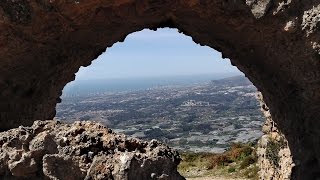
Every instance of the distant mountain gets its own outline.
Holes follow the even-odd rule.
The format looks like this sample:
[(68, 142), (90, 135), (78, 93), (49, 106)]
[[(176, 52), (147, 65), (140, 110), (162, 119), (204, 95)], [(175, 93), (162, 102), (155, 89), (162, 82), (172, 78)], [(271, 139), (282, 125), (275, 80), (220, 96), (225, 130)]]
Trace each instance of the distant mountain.
[(245, 86), (252, 85), (251, 81), (244, 76), (240, 75), (239, 76), (235, 76), (221, 79), (217, 80), (212, 80), (211, 83), (212, 85), (221, 86)]

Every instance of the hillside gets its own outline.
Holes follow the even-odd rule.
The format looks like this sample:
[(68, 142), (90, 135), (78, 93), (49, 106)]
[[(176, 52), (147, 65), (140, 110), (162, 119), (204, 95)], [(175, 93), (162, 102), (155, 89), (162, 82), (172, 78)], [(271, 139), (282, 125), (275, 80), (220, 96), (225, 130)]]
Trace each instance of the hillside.
[(226, 152), (218, 154), (208, 153), (201, 153), (185, 152), (181, 153), (182, 161), (178, 167), (178, 171), (185, 177), (189, 180), (229, 180), (233, 179), (237, 180), (252, 179), (258, 179), (258, 173), (259, 169), (257, 166), (257, 162), (256, 145), (253, 143), (243, 144), (237, 143), (233, 143), (229, 149)]
[(212, 80), (211, 83), (212, 85), (219, 86), (219, 85), (222, 86), (247, 86), (252, 85), (252, 84), (249, 79), (248, 79), (244, 76), (240, 75), (238, 76), (234, 76), (230, 77), (217, 80)]

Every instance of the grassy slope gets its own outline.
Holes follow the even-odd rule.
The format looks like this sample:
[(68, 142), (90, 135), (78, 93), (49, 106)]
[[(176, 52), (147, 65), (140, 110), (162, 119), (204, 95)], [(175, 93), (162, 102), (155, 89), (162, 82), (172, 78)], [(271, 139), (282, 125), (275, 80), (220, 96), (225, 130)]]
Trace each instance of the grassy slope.
[(256, 164), (257, 158), (255, 151), (255, 146), (251, 144), (242, 144), (236, 143), (231, 146), (229, 150), (221, 154), (205, 153), (184, 152), (180, 153), (181, 155), (182, 161), (179, 166), (178, 170), (183, 176), (187, 178), (202, 177), (222, 177), (228, 179), (240, 178), (251, 179), (258, 179), (258, 174), (257, 174), (259, 170)]

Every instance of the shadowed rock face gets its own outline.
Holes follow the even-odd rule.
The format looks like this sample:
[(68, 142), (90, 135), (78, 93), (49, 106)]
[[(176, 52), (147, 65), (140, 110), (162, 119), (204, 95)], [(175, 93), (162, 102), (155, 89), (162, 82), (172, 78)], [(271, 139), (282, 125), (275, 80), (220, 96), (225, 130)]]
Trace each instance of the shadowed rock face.
[(124, 135), (114, 133), (109, 129), (99, 124), (88, 122), (77, 122), (71, 125), (65, 124), (55, 121), (35, 121), (31, 127), (20, 127), (6, 132), (0, 133), (0, 179), (58, 179), (62, 180), (97, 179), (131, 180), (152, 179), (170, 179), (181, 180), (185, 179), (177, 172), (177, 166), (180, 162), (180, 158), (177, 152), (172, 150), (168, 147), (156, 141), (147, 142), (129, 138)]
[[(314, 179), (320, 176), (320, 154), (318, 150), (320, 146), (320, 53), (319, 34), (320, 4), (318, 0), (240, 0), (110, 0), (106, 1), (94, 0), (37, 0), (33, 1), (23, 0), (2, 0), (0, 5), (0, 121), (2, 130), (24, 125), (31, 125), (33, 121), (37, 119), (41, 120), (54, 118), (55, 112), (55, 107), (64, 86), (73, 79), (80, 66), (87, 66), (108, 47), (112, 46), (115, 42), (122, 41), (129, 33), (148, 28), (155, 29), (159, 27), (174, 27), (179, 29), (185, 34), (191, 36), (196, 43), (209, 46), (222, 52), (223, 56), (231, 59), (232, 63), (242, 71), (264, 95), (264, 100), (268, 106), (274, 122), (287, 139), (295, 165), (292, 174), (292, 179)], [(57, 157), (57, 161), (64, 160)]]

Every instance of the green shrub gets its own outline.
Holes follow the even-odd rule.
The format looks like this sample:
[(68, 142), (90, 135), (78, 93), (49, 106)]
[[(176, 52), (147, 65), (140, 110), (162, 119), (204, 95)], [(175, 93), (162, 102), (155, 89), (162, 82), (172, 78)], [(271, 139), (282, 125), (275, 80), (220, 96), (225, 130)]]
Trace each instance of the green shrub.
[(250, 155), (246, 157), (241, 161), (240, 165), (240, 169), (242, 169), (246, 168), (252, 164), (256, 163), (257, 161), (257, 157), (253, 155)]
[(271, 163), (274, 167), (279, 167), (279, 162), (280, 158), (278, 154), (279, 154), (280, 149), (285, 147), (285, 141), (282, 139), (279, 140), (281, 141), (277, 141), (275, 140), (269, 139), (268, 144), (267, 142), (266, 153), (266, 157)]
[(228, 173), (232, 173), (237, 171), (236, 170), (234, 167), (230, 167), (228, 170)]

